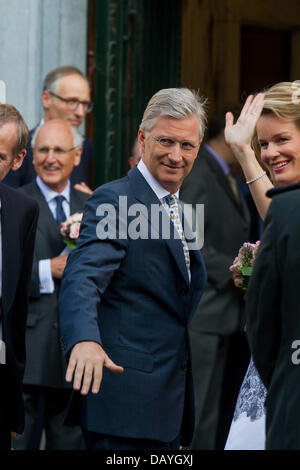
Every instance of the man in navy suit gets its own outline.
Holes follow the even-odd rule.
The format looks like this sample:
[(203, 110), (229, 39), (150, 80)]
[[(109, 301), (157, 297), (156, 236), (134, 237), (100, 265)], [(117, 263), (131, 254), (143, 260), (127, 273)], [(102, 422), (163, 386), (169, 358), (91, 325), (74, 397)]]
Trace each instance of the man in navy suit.
[[(200, 252), (186, 235), (186, 221), (183, 213), (182, 222), (178, 223), (178, 206), (176, 198), (183, 180), (193, 166), (204, 132), (204, 102), (189, 89), (164, 89), (156, 93), (148, 103), (137, 135), (143, 159), (123, 178), (98, 188), (86, 204), (77, 248), (69, 257), (62, 281), (60, 299), (62, 345), (69, 360), (66, 380), (73, 383), (74, 390), (68, 412), (67, 424), (81, 424), (88, 449), (178, 449), (180, 445), (188, 445), (192, 439), (194, 424), (194, 404), (188, 327), (205, 285), (206, 273)], [(161, 224), (155, 219), (158, 210)]]
[[(7, 450), (11, 449), (11, 439), (18, 433), (22, 432), (24, 425), (24, 407), (22, 395), (22, 382), (25, 364), (25, 329), (35, 236), (38, 214), (38, 204), (30, 198), (0, 183), (0, 204), (1, 208), (0, 229), (0, 294), (1, 298), (0, 311), (0, 384), (0, 450)], [(6, 104), (0, 104), (0, 182), (11, 168), (15, 172), (22, 164), (26, 152), (25, 148), (28, 137), (28, 129), (22, 117), (14, 107)]]
[[(44, 115), (41, 124), (52, 119), (60, 119), (65, 120), (70, 123), (73, 127), (78, 128), (83, 122), (88, 112), (92, 110), (93, 106), (90, 96), (90, 87), (86, 78), (79, 69), (72, 66), (62, 66), (48, 73), (44, 80), (43, 86), (42, 101), (44, 111)], [(85, 136), (80, 164), (74, 168), (70, 178), (72, 186), (77, 184), (76, 189), (89, 193), (93, 192), (89, 188), (89, 184), (91, 175), (93, 160), (94, 147), (93, 142)], [(33, 164), (33, 156), (31, 144), (31, 140), (36, 128), (30, 130), (28, 144), (26, 148), (27, 155), (21, 168), (15, 172), (10, 171), (4, 181), (7, 185), (17, 188), (33, 181), (36, 177), (36, 173)]]

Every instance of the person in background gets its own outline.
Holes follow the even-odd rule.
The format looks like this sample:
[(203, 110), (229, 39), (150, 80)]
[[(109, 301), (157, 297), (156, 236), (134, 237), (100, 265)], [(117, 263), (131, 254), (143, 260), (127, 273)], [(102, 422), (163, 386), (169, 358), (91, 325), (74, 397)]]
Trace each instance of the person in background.
[(74, 167), (79, 165), (82, 148), (82, 136), (67, 121), (52, 119), (36, 129), (32, 138), (33, 156), (33, 164), (37, 175), (34, 181), (19, 189), (22, 195), (30, 196), (38, 203), (40, 210), (30, 288), (29, 310), (26, 327), (26, 345), (27, 361), (24, 378), (25, 424), (24, 433), (16, 438), (15, 445), (16, 450), (39, 450), (39, 441), (34, 445), (37, 422), (40, 418), (39, 411), (43, 410), (42, 424), (45, 430), (45, 450), (75, 450), (85, 448), (80, 428), (69, 429), (63, 425), (63, 419), (71, 391), (64, 379), (66, 368), (66, 363), (60, 345), (58, 302), (60, 283), (67, 259), (66, 246), (58, 227), (69, 215), (82, 210), (88, 195), (71, 187), (70, 178)]
[(141, 149), (138, 142), (138, 140), (136, 137), (132, 150), (132, 156), (129, 157), (128, 160), (130, 168), (132, 168), (139, 163), (139, 162), (141, 158)]
[[(41, 124), (52, 119), (62, 119), (67, 121), (72, 126), (78, 128), (83, 122), (87, 113), (93, 109), (93, 104), (91, 101), (89, 84), (86, 78), (79, 69), (72, 66), (63, 66), (49, 72), (43, 82), (42, 102), (44, 113)], [(83, 143), (83, 149), (80, 164), (74, 168), (70, 178), (72, 186), (76, 185), (76, 188), (89, 194), (93, 191), (90, 188), (90, 181), (93, 164), (94, 150), (93, 142), (89, 138), (85, 137)], [(35, 128), (29, 132), (29, 140), (27, 146), (27, 155), (21, 168), (15, 172), (9, 172), (4, 182), (10, 186), (17, 188), (26, 184), (34, 180), (37, 175), (34, 168), (31, 141), (32, 136), (35, 130)]]
[[(0, 439), (0, 450), (10, 450), (15, 435), (22, 432), (24, 427), (24, 407), (22, 393), (22, 383), (26, 358), (25, 349), (25, 330), (35, 237), (38, 215), (38, 205), (34, 200), (5, 185), (0, 182), (0, 205), (1, 209), (0, 230), (0, 270), (1, 274), (0, 283), (1, 306), (0, 313)], [(0, 104), (0, 180), (4, 179), (9, 170), (17, 171), (20, 167), (26, 154), (26, 145), (28, 137), (28, 129), (21, 115), (14, 107), (7, 104)]]

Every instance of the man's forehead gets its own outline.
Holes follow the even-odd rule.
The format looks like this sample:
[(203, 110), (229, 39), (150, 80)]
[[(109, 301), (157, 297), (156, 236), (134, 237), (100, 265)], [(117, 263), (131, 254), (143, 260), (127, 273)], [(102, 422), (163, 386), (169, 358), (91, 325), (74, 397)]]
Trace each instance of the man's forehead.
[(71, 128), (67, 121), (57, 120), (55, 123), (53, 119), (52, 121), (49, 121), (41, 127), (36, 137), (36, 142), (40, 144), (51, 141), (53, 146), (57, 142), (60, 146), (62, 142), (73, 143), (73, 136)]
[(4, 138), (7, 142), (11, 142), (16, 140), (18, 132), (16, 123), (12, 121), (10, 121), (0, 125), (0, 133), (3, 140)]
[(90, 94), (90, 89), (89, 84), (86, 79), (77, 74), (67, 75), (68, 76), (61, 77), (58, 83), (58, 92), (64, 94), (65, 98), (68, 94), (68, 97), (72, 97), (76, 98), (79, 95), (80, 98), (83, 93), (88, 99)]
[(169, 116), (158, 116), (150, 132), (158, 132), (160, 131), (164, 133), (172, 134), (177, 135), (181, 135), (186, 134), (190, 136), (194, 136), (199, 137), (199, 119), (197, 115), (193, 113), (193, 115), (181, 118), (176, 118)]

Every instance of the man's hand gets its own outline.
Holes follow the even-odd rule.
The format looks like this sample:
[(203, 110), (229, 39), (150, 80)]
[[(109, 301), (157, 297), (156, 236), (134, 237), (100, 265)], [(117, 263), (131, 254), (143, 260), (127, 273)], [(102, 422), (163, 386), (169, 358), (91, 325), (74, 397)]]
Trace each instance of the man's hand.
[(124, 368), (115, 364), (108, 356), (103, 349), (98, 343), (91, 341), (84, 341), (78, 343), (73, 347), (70, 358), (66, 374), (66, 381), (71, 382), (74, 374), (73, 388), (77, 391), (80, 391), (82, 395), (86, 395), (89, 391), (91, 385), (92, 383), (92, 393), (96, 394), (99, 392), (102, 376), (103, 367), (107, 368), (113, 372), (118, 373), (123, 373)]
[(62, 255), (51, 259), (50, 262), (51, 269), (51, 273), (53, 278), (61, 279), (62, 276), (65, 268), (68, 256), (69, 255)]
[(93, 193), (92, 189), (87, 186), (85, 182), (82, 182), (74, 185), (74, 189), (75, 189), (88, 194), (92, 194)]

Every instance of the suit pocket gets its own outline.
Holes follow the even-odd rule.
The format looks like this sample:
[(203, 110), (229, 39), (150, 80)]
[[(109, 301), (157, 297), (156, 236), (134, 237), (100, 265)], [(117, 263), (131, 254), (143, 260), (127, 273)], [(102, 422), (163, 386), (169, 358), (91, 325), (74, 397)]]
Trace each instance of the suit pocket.
[(103, 344), (103, 348), (113, 362), (125, 368), (135, 369), (146, 372), (152, 372), (153, 368), (154, 361), (152, 355), (147, 353), (141, 352), (136, 350), (115, 345)]

